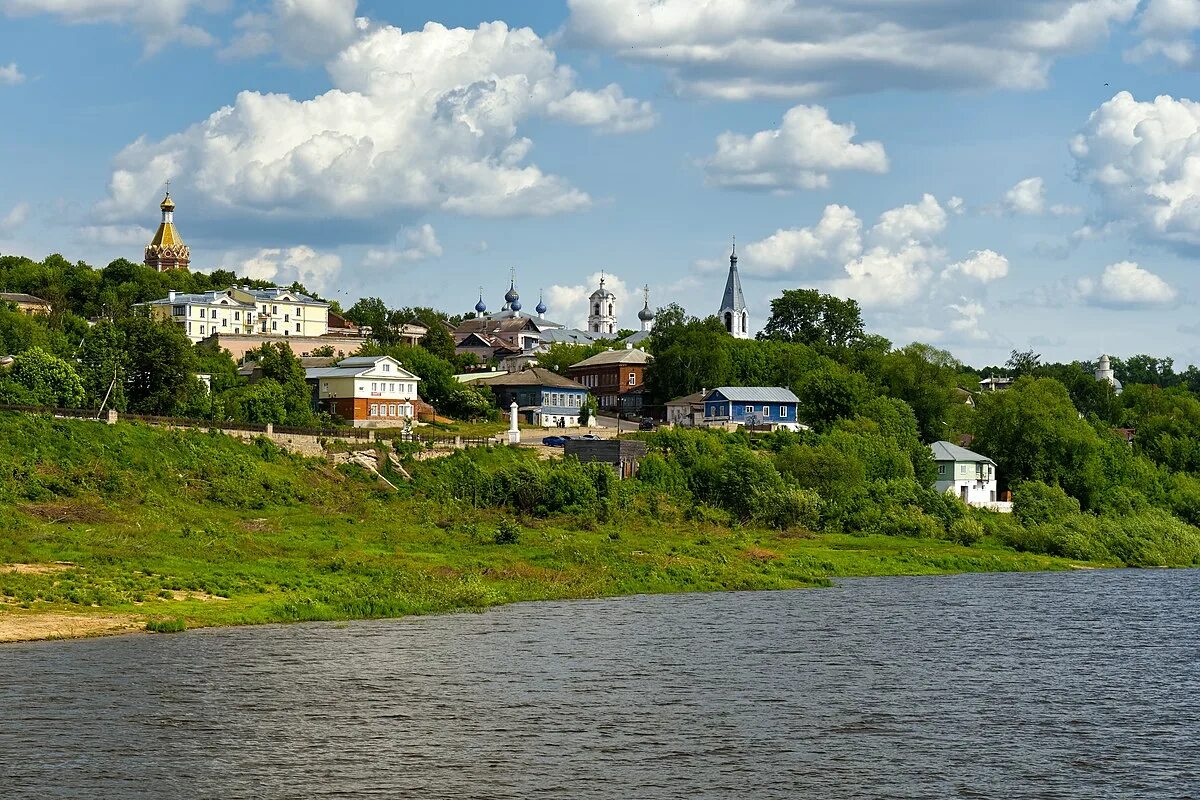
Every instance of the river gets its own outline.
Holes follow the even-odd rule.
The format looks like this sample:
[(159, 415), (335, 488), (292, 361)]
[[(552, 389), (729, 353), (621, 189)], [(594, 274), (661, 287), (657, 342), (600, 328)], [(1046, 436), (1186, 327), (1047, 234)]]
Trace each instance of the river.
[(645, 597), (515, 605), (482, 613), (385, 621), (204, 630), (178, 634), (0, 646), (0, 798), (255, 798), (360, 797), (584, 798), (1063, 798), (1200, 796), (1200, 573), (1193, 571), (1089, 571), (847, 580), (834, 589)]

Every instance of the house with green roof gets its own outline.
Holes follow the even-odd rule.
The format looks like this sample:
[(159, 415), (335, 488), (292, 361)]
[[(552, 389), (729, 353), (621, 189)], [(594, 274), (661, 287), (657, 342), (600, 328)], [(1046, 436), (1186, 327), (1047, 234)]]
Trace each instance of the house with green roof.
[(995, 462), (990, 458), (946, 441), (938, 441), (929, 445), (937, 468), (936, 489), (941, 492), (954, 494), (968, 505), (1000, 511), (1011, 511), (1011, 503), (1000, 501), (997, 494), (997, 472)]

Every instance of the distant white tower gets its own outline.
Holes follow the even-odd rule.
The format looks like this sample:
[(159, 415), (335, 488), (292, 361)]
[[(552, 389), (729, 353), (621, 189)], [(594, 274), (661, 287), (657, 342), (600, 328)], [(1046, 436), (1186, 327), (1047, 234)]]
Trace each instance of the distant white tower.
[(736, 241), (730, 257), (730, 266), (721, 306), (718, 315), (728, 332), (737, 339), (750, 339), (748, 321), (748, 315), (744, 298), (737, 266)]
[(1098, 382), (1107, 382), (1113, 389), (1115, 394), (1120, 395), (1123, 391), (1123, 387), (1120, 381), (1115, 377), (1115, 373), (1111, 366), (1110, 358), (1106, 355), (1102, 354), (1100, 358), (1094, 374), (1095, 378)]
[(655, 318), (655, 314), (649, 307), (649, 286), (643, 286), (644, 306), (642, 310), (638, 312), (638, 317), (641, 324), (641, 331), (649, 333), (652, 329)]
[(617, 320), (615, 308), (616, 302), (616, 295), (604, 286), (606, 282), (605, 276), (601, 272), (600, 287), (589, 296), (590, 312), (588, 319), (588, 328), (590, 332), (611, 335), (617, 332)]

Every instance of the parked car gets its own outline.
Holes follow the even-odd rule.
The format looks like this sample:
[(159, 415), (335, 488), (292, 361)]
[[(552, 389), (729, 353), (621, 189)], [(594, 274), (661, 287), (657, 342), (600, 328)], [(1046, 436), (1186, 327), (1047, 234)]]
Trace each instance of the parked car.
[(651, 418), (643, 418), (639, 424), (639, 430), (644, 431), (653, 431), (656, 427), (656, 422)]
[(543, 445), (553, 447), (564, 447), (566, 439), (560, 436), (551, 435), (543, 438), (542, 443)]
[(600, 435), (589, 433), (576, 437), (582, 440), (597, 440), (601, 439)]

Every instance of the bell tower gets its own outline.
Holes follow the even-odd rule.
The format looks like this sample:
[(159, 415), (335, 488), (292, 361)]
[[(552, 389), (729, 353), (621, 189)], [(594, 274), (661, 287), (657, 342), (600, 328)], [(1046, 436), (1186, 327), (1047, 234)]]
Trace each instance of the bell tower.
[(160, 205), (162, 215), (160, 224), (152, 240), (145, 248), (144, 263), (159, 272), (174, 270), (188, 270), (190, 262), (190, 249), (183, 241), (174, 225), (173, 216), (175, 205), (168, 190)]

